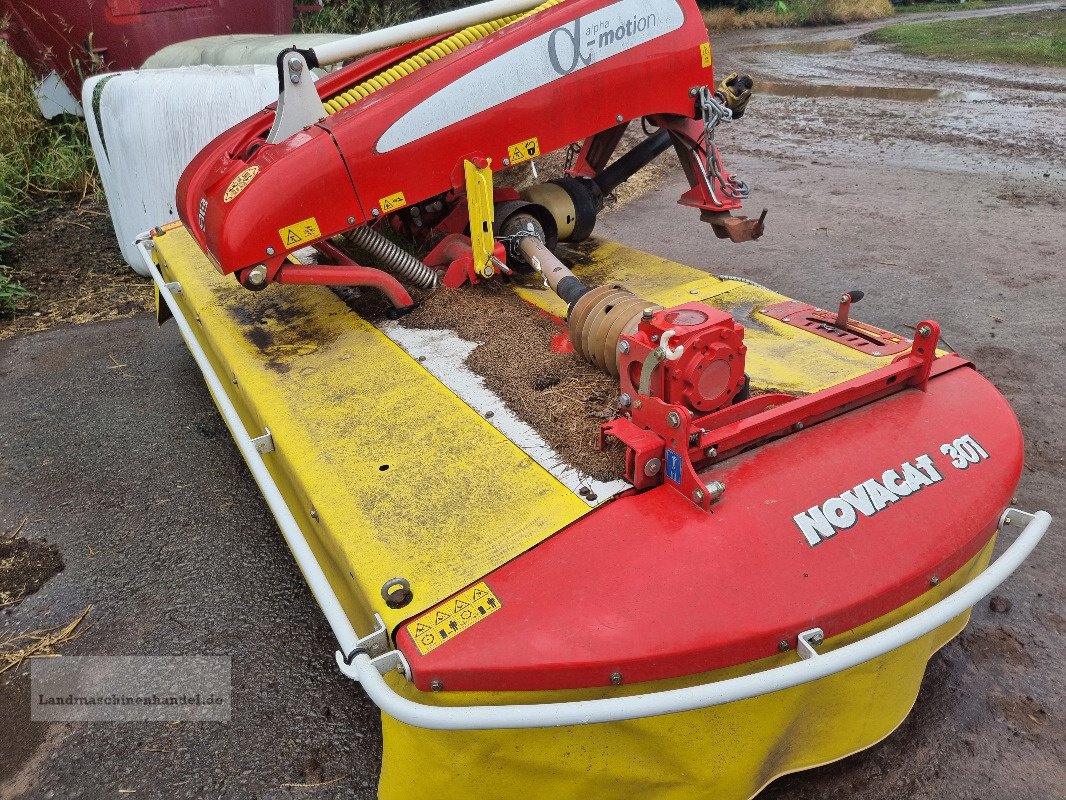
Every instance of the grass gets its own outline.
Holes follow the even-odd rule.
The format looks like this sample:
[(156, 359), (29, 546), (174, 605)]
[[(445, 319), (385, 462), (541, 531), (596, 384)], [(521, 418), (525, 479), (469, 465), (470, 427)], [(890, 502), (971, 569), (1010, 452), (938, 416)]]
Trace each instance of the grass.
[(9, 275), (3, 263), (3, 252), (11, 243), (23, 222), (36, 207), (52, 198), (84, 197), (97, 192), (98, 182), (90, 146), (84, 124), (76, 119), (48, 123), (42, 119), (33, 95), (34, 79), (29, 69), (4, 42), (0, 40), (0, 317), (13, 316), (30, 298), (30, 293)]
[(895, 11), (902, 14), (970, 10), (1022, 4), (1035, 2), (1037, 0), (967, 0), (963, 3), (958, 0), (951, 2), (918, 2), (895, 6)]
[(711, 9), (704, 12), (704, 19), (709, 29), (713, 32), (725, 30), (776, 27), (839, 24), (884, 18), (893, 15), (893, 8), (889, 0), (790, 0), (780, 0), (776, 2), (767, 2), (749, 10), (741, 11), (725, 7)]
[(894, 45), (905, 54), (963, 61), (977, 61), (1059, 67), (1066, 66), (1066, 15), (1057, 10), (1034, 13), (925, 23), (900, 24), (883, 28), (870, 34), (877, 41)]

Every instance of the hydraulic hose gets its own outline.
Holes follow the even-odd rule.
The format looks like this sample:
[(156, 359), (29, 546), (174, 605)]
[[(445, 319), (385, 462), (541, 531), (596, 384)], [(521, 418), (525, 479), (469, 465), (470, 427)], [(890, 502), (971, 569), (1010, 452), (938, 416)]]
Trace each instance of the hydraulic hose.
[(437, 273), (422, 262), (368, 226), (362, 226), (346, 234), (347, 240), (372, 255), (384, 268), (424, 289), (433, 289), (439, 285), (439, 277)]

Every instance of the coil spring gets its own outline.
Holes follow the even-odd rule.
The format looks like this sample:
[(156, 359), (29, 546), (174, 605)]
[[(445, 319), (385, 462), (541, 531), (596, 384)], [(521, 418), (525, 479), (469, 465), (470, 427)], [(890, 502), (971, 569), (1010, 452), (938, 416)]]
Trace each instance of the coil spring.
[(438, 274), (421, 261), (369, 227), (362, 226), (346, 234), (346, 238), (353, 244), (369, 253), (383, 266), (398, 276), (407, 280), (423, 289), (433, 289), (440, 283)]
[(547, 0), (530, 11), (505, 17), (466, 28), (448, 37), (428, 48), (350, 89), (340, 93), (326, 100), (323, 104), (327, 114), (332, 114), (412, 73), (433, 62), (489, 35), (512, 23), (558, 4), (564, 0)]

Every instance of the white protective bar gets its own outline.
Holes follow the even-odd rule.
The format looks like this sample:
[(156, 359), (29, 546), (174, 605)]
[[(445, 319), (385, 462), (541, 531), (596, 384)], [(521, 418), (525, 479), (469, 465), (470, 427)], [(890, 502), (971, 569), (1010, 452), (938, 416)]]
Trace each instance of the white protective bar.
[[(623, 721), (694, 710), (752, 698), (823, 678), (881, 656), (911, 642), (964, 613), (1003, 582), (1026, 559), (1047, 532), (1052, 519), (1044, 510), (1031, 515), (1009, 507), (1001, 517), (1001, 527), (1017, 519), (1028, 519), (1025, 529), (1001, 556), (972, 581), (924, 611), (881, 632), (828, 653), (747, 676), (674, 690), (597, 700), (536, 704), (448, 707), (424, 705), (401, 696), (387, 684), (360, 640), (239, 416), (150, 253), (148, 233), (136, 242), (147, 268), (169, 308), (206, 383), (341, 648), (335, 656), (342, 673), (360, 682), (379, 709), (400, 721), (416, 727), (444, 730), (467, 730), (554, 727)], [(355, 654), (347, 664), (343, 654)]]
[(311, 48), (319, 66), (323, 66), (389, 47), (444, 33), (449, 33), (473, 25), (530, 10), (537, 6), (537, 0), (492, 0), (486, 2), (380, 30), (370, 32), (315, 46)]
[(449, 707), (431, 706), (412, 701), (394, 692), (365, 654), (355, 655), (350, 666), (337, 654), (338, 665), (344, 673), (361, 682), (368, 695), (384, 712), (406, 724), (429, 729), (450, 730), (508, 729), (564, 726), (623, 721), (694, 710), (739, 701), (804, 684), (850, 668), (900, 648), (964, 613), (1006, 579), (1027, 557), (1047, 531), (1052, 517), (1042, 510), (1030, 515), (1008, 508), (1002, 519), (1023, 517), (1030, 520), (1015, 542), (974, 580), (931, 607), (902, 622), (876, 634), (827, 653), (751, 675), (680, 689), (607, 699), (541, 704)]
[(360, 640), (286, 502), (253, 442), (208, 358), (149, 252), (151, 240), (147, 233), (138, 238), (137, 245), (149, 273), (156, 284), (162, 300), (167, 304), (192, 355), (203, 375), (211, 394), (282, 532), (315, 598), (322, 610), (341, 648), (346, 652), (351, 652), (360, 646)]

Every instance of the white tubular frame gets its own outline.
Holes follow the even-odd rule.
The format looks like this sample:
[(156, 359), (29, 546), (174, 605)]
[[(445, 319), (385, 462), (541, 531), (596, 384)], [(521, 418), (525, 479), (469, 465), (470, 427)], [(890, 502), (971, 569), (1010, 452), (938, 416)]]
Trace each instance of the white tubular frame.
[(1043, 510), (1030, 514), (1009, 507), (1000, 518), (1001, 528), (1022, 522), (1026, 525), (1015, 541), (975, 579), (931, 607), (887, 629), (823, 655), (817, 654), (787, 665), (736, 678), (672, 690), (596, 700), (535, 704), (468, 706), (451, 707), (419, 704), (393, 691), (378, 669), (381, 663), (403, 664), (402, 659), (387, 663), (365, 652), (363, 646), (372, 635), (360, 640), (264, 462), (174, 296), (151, 257), (147, 233), (137, 242), (148, 270), (175, 319), (217, 405), (281, 529), (283, 535), (337, 639), (340, 649), (335, 656), (342, 673), (360, 682), (371, 699), (385, 713), (411, 726), (443, 730), (520, 729), (616, 722), (694, 710), (752, 698), (814, 681), (880, 657), (908, 644), (961, 615), (1001, 584), (1030, 554), (1047, 532), (1053, 518)]
[(316, 46), (311, 49), (319, 65), (323, 66), (389, 47), (444, 33), (449, 33), (473, 25), (527, 11), (537, 6), (537, 0), (492, 0), (487, 2), (418, 20)]

